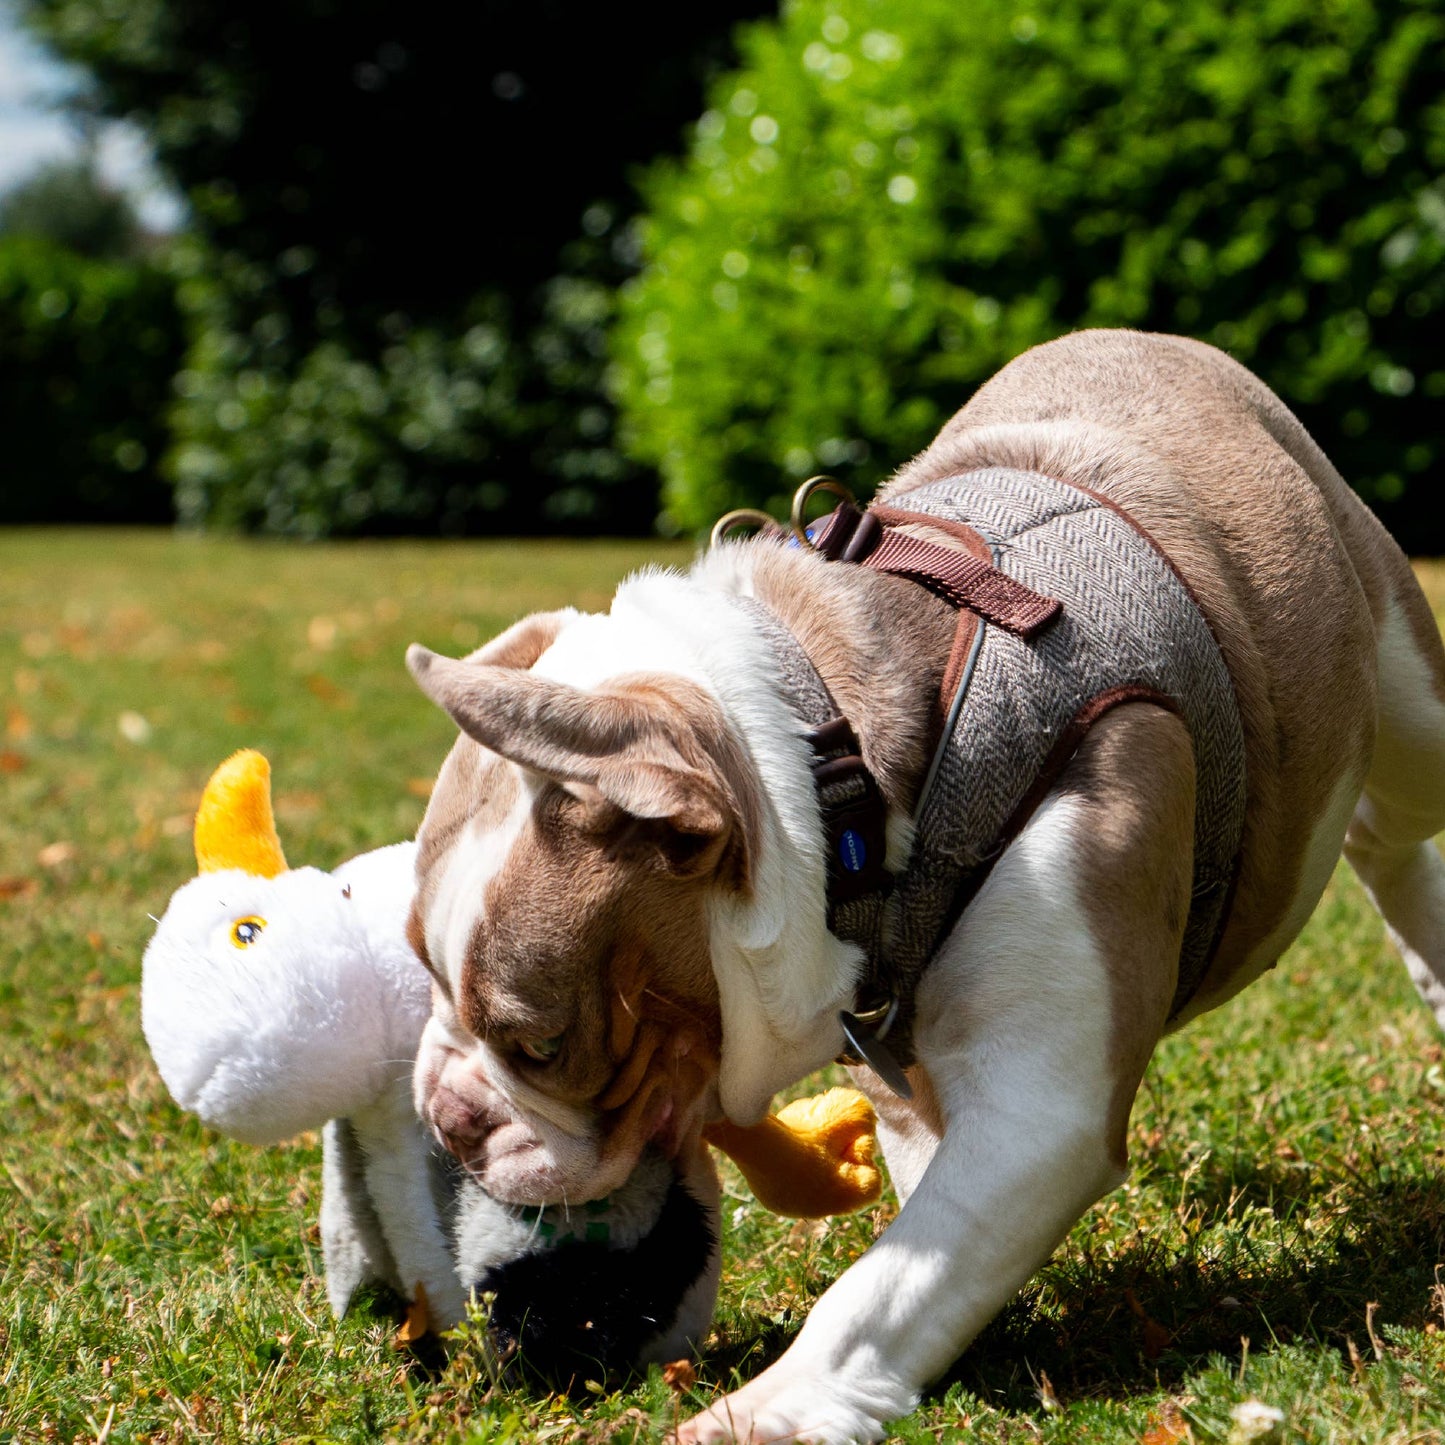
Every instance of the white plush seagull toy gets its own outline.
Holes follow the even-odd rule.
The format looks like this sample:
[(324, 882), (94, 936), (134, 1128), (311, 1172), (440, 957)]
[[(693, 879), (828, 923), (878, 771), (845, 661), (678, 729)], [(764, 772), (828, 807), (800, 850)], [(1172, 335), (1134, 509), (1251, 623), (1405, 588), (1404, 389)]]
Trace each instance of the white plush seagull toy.
[[(362, 1279), (380, 1278), (411, 1299), (421, 1284), (434, 1320), (444, 1326), (460, 1320), (467, 1300), (433, 1196), (434, 1148), (417, 1121), (411, 1099), (411, 1068), (430, 1007), (430, 984), (405, 939), (405, 922), (413, 890), (414, 843), (400, 843), (355, 857), (329, 873), (308, 866), (289, 870), (273, 821), (269, 762), (257, 751), (241, 751), (217, 768), (205, 790), (194, 827), (199, 876), (176, 891), (144, 956), (142, 991), (142, 1026), (158, 1067), (177, 1103), (226, 1135), (254, 1144), (276, 1143), (335, 1120), (325, 1139), (322, 1227), (331, 1303), (339, 1315)], [(354, 1207), (368, 1198), (374, 1220)]]

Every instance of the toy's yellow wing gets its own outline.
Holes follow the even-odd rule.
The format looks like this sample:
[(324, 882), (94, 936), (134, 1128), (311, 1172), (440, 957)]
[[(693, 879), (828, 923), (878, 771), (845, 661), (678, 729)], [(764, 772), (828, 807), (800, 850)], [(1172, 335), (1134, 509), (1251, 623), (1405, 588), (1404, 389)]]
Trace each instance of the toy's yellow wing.
[(736, 1162), (759, 1202), (777, 1214), (799, 1218), (818, 1218), (855, 1211), (877, 1201), (882, 1189), (881, 1175), (875, 1161), (875, 1114), (867, 1099), (855, 1090), (836, 1087), (821, 1095), (798, 1100), (752, 1127), (743, 1127), (725, 1121), (706, 1130), (705, 1138)]

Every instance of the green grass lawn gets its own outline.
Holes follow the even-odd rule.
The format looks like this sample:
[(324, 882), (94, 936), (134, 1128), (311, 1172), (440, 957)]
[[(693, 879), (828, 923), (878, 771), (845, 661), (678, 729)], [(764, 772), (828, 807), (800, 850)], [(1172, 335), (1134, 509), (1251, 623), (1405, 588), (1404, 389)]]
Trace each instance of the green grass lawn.
[[(769, 1218), (726, 1171), (727, 1264), (717, 1327), (692, 1392), (678, 1399), (659, 1374), (572, 1402), (491, 1388), (474, 1341), (421, 1359), (393, 1347), (396, 1316), (376, 1300), (333, 1323), (320, 1279), (318, 1140), (260, 1152), (218, 1137), (174, 1109), (139, 1034), (137, 979), (152, 914), (191, 873), (190, 816), (211, 767), (239, 745), (259, 746), (274, 762), (278, 823), (291, 861), (326, 866), (414, 830), (451, 727), (414, 689), (400, 662), (407, 641), (461, 653), (526, 611), (563, 602), (600, 607), (623, 572), (645, 560), (684, 560), (687, 550), (662, 544), (404, 544), (298, 547), (132, 533), (0, 533), (0, 1292), (0, 1440), (187, 1439), (652, 1440), (713, 1393), (776, 1356), (815, 1297), (885, 1224), (890, 1208), (826, 1228)], [(1445, 1440), (1445, 1105), (1445, 1053), (1351, 874), (1342, 869), (1302, 939), (1267, 980), (1160, 1049), (1133, 1119), (1133, 1178), (1085, 1217), (1030, 1288), (984, 1334), (896, 1438), (1136, 1442), (1229, 1439), (1232, 1406), (1251, 1398), (1283, 1410), (1286, 1440)], [(1445, 567), (1420, 569), (1438, 605), (1445, 600)]]

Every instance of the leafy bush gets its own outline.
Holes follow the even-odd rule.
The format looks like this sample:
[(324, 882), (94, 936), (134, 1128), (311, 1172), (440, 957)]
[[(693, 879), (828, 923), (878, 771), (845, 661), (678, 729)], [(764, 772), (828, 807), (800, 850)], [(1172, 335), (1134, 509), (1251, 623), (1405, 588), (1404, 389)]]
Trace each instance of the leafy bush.
[(164, 415), (185, 339), (171, 279), (153, 263), (92, 260), (31, 237), (0, 238), (0, 433), (4, 442), (0, 469), (0, 522), (160, 522), (172, 519), (170, 490), (157, 474), (156, 463), (165, 445)]
[(11, 189), (0, 200), (0, 234), (29, 236), (46, 240), (92, 258), (125, 258), (137, 255), (141, 246), (141, 229), (133, 207), (125, 195), (107, 186), (99, 177), (91, 159), (46, 164)]
[(180, 292), (195, 327), (195, 339), (176, 384), (178, 399), (171, 417), (175, 440), (168, 461), (180, 522), (305, 536), (434, 532), (640, 532), (650, 529), (656, 509), (655, 480), (619, 456), (613, 441), (613, 413), (600, 391), (613, 291), (583, 278), (559, 278), (542, 289), (540, 317), (496, 292), (481, 292), (446, 326), (416, 326), (400, 313), (383, 319), (381, 344), (371, 349), (338, 337), (297, 348), (280, 313), (264, 313), (248, 328), (236, 322), (233, 286), (218, 284), (203, 251), (187, 247), (182, 263), (190, 273)]
[(650, 177), (645, 275), (627, 290), (617, 348), (619, 385), (635, 451), (663, 468), (667, 503), (679, 526), (702, 528), (728, 505), (774, 505), (809, 471), (836, 468), (865, 488), (920, 447), (981, 380), (1025, 347), (1079, 326), (1117, 325), (1188, 333), (1221, 346), (1269, 380), (1409, 546), (1445, 551), (1445, 509), (1436, 508), (1425, 474), (1445, 461), (1445, 361), (1440, 348), (1445, 281), (1445, 15), (1433, 0), (969, 0), (794, 0), (779, 25), (755, 24), (742, 39), (745, 68), (715, 86), (686, 163), (662, 163)]

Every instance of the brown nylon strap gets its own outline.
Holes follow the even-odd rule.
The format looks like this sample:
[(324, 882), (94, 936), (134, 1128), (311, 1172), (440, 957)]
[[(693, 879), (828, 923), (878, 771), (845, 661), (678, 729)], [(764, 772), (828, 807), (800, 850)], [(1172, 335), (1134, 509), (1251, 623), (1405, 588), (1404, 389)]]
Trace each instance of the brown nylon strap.
[(1059, 600), (1047, 597), (1010, 578), (985, 558), (978, 557), (961, 547), (946, 546), (898, 529), (901, 523), (914, 522), (926, 526), (937, 525), (932, 517), (886, 507), (883, 517), (842, 505), (820, 524), (813, 543), (828, 559), (850, 562), (892, 575), (904, 576), (932, 590), (954, 606), (967, 609), (1004, 630), (1029, 640), (1056, 618), (1063, 608)]
[(963, 552), (888, 527), (879, 542), (861, 561), (863, 566), (918, 581), (959, 607), (966, 607), (1002, 629), (1026, 639), (1032, 638), (1062, 611), (1061, 603), (1020, 584), (987, 561)]

